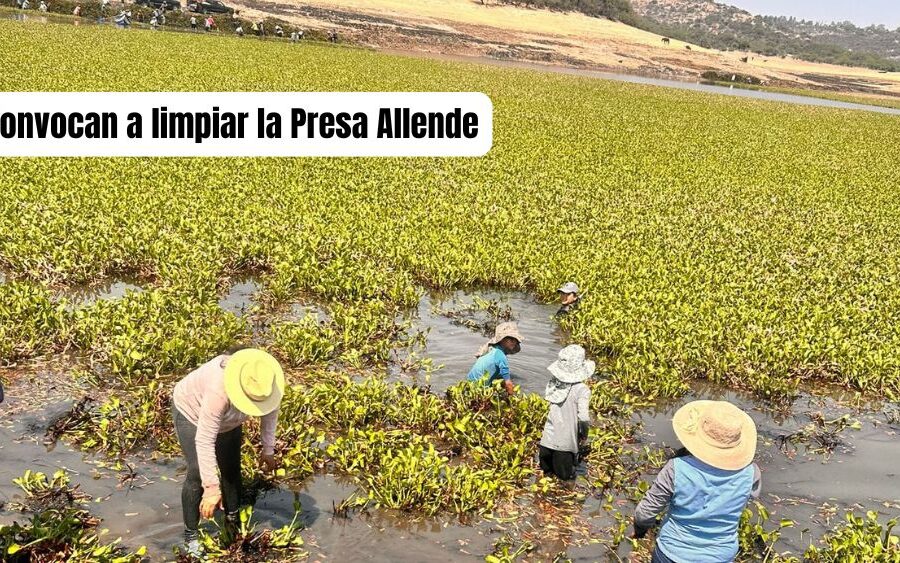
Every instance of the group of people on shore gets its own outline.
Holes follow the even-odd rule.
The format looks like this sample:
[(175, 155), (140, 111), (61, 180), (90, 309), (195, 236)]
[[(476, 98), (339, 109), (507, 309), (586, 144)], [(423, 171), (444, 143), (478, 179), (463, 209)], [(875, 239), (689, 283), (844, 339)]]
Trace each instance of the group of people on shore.
[[(665, 465), (635, 510), (633, 538), (643, 538), (650, 529), (658, 527), (652, 563), (733, 562), (738, 550), (737, 531), (741, 513), (751, 497), (759, 496), (761, 481), (760, 468), (753, 462), (757, 440), (754, 420), (736, 406), (724, 401), (691, 401), (674, 413), (672, 425), (682, 447)], [(186, 554), (202, 556), (197, 529), (201, 518), (212, 518), (217, 509), (224, 509), (225, 526), (237, 524), (241, 493), (241, 458), (242, 424), (249, 416), (260, 418), (261, 438), (260, 463), (271, 471), (278, 467), (274, 452), (279, 407), (285, 388), (285, 376), (276, 358), (259, 349), (239, 349), (213, 358), (178, 382), (173, 393), (173, 424), (188, 467), (181, 492)], [(543, 474), (565, 481), (574, 481), (581, 451), (589, 437), (591, 388), (587, 383), (597, 369), (579, 344), (563, 348), (548, 369), (550, 376), (544, 395), (550, 406), (538, 448), (538, 461)], [(520, 351), (525, 339), (514, 322), (499, 323), (492, 338), (482, 348), (466, 379), (492, 386), (498, 380), (509, 395), (515, 394), (507, 357)], [(570, 281), (559, 288), (561, 306), (557, 316), (569, 315), (581, 301), (579, 287)]]

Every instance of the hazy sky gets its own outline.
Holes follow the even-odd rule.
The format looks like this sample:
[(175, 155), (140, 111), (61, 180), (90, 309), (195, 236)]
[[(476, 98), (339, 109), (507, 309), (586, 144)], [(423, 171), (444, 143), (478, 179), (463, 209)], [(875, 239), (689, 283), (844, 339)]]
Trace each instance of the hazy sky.
[(851, 21), (858, 25), (883, 24), (894, 30), (900, 25), (900, 0), (716, 0), (722, 3), (734, 5), (756, 14), (793, 16), (813, 21)]

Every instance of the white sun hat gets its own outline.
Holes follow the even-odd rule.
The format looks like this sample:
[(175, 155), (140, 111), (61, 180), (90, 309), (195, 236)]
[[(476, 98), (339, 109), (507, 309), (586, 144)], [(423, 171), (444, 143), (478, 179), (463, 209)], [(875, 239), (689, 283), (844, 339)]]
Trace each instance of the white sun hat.
[(560, 286), (557, 292), (564, 293), (576, 293), (576, 294), (580, 292), (579, 286), (574, 282), (570, 281)]
[(568, 383), (572, 384), (581, 382), (589, 378), (595, 373), (596, 367), (596, 363), (590, 360), (586, 360), (584, 347), (575, 344), (564, 347), (559, 353), (557, 360), (547, 368), (555, 378), (563, 383)]

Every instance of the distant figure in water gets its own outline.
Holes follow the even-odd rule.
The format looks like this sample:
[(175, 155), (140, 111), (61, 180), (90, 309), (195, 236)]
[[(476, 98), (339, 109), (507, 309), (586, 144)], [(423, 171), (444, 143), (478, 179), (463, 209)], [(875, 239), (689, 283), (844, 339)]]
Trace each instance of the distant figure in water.
[(561, 350), (556, 361), (548, 367), (552, 376), (546, 387), (545, 398), (550, 404), (547, 420), (545, 424), (539, 446), (539, 460), (542, 471), (547, 475), (553, 475), (564, 481), (574, 480), (580, 445), (586, 441), (590, 424), (589, 405), (591, 390), (584, 382), (594, 374), (596, 367), (595, 362), (585, 359), (585, 349), (578, 345), (569, 345)]
[(481, 348), (477, 355), (477, 359), (467, 376), (467, 381), (483, 381), (486, 386), (492, 385), (495, 380), (502, 380), (508, 394), (512, 395), (516, 392), (511, 378), (507, 356), (519, 353), (524, 337), (520, 334), (516, 322), (503, 322), (496, 327), (494, 336)]
[(274, 471), (278, 465), (274, 456), (275, 437), (279, 410), (285, 386), (283, 371), (277, 360), (263, 350), (243, 349), (231, 354), (220, 355), (194, 370), (177, 383), (173, 392), (173, 414), (175, 431), (187, 464), (181, 499), (184, 524), (185, 553), (197, 558), (203, 557), (198, 535), (198, 526), (201, 518), (212, 519), (217, 508), (224, 508), (226, 527), (238, 526), (241, 494), (241, 461), (242, 423), (251, 416), (260, 418), (260, 434), (262, 445), (259, 459), (265, 470)]
[(559, 293), (561, 306), (557, 312), (555, 317), (559, 318), (565, 316), (573, 310), (576, 309), (580, 301), (580, 290), (578, 286), (575, 282), (566, 282), (556, 291)]
[(673, 415), (672, 423), (676, 436), (684, 447), (660, 471), (651, 487), (636, 508), (634, 518), (634, 538), (643, 538), (649, 530), (657, 525), (657, 516), (665, 512), (651, 559), (652, 563), (691, 562), (706, 563), (733, 561), (738, 551), (738, 528), (741, 515), (750, 498), (758, 498), (761, 488), (761, 473), (754, 461), (757, 442), (757, 430), (752, 418), (736, 406), (726, 401), (697, 400), (686, 404)]

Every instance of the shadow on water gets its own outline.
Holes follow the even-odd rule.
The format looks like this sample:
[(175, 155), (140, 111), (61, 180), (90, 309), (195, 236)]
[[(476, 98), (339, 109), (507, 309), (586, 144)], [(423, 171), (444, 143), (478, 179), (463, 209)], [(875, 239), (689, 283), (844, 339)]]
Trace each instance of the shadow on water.
[(82, 285), (71, 287), (60, 291), (58, 296), (67, 300), (67, 309), (71, 311), (91, 306), (100, 301), (115, 300), (123, 298), (129, 292), (139, 293), (143, 290), (136, 278), (120, 278), (118, 279), (108, 279), (98, 284)]
[[(420, 301), (417, 308), (408, 320), (413, 324), (409, 333), (426, 332), (424, 356), (431, 359), (435, 368), (441, 368), (430, 376), (431, 389), (437, 393), (442, 393), (451, 386), (465, 379), (475, 360), (479, 348), (486, 343), (496, 323), (482, 310), (471, 310), (477, 298), (498, 303), (501, 309), (509, 308), (525, 339), (520, 352), (509, 357), (510, 369), (514, 383), (521, 386), (524, 392), (542, 393), (549, 378), (548, 366), (557, 359), (558, 352), (565, 344), (567, 336), (554, 319), (558, 305), (540, 303), (526, 293), (488, 291), (480, 292), (459, 291), (448, 294), (426, 294)], [(394, 376), (406, 381), (416, 378), (422, 384), (421, 374), (399, 374), (395, 372)], [(478, 329), (474, 325), (490, 329), (485, 331)]]

